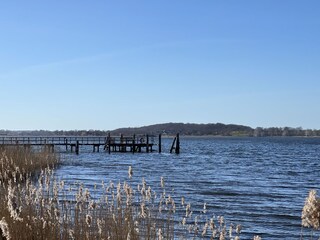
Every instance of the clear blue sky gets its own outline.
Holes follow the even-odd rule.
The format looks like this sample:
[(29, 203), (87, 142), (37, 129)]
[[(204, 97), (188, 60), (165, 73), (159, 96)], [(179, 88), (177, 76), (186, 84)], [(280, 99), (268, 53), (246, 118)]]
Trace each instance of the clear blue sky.
[(240, 124), (256, 127), (287, 126), (320, 129), (320, 0), (299, 1), (291, 0), (238, 1), (191, 0), (135, 1), (83, 1), (79, 0), (57, 1), (12, 1), (0, 2), (0, 129), (49, 129), (96, 129), (107, 130), (122, 127), (133, 127), (168, 122), (214, 123), (218, 122)]

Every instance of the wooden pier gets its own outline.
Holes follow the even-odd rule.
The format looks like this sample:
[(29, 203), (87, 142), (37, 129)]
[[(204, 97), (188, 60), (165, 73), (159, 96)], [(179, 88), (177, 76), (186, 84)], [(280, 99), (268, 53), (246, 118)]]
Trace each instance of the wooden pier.
[[(162, 150), (161, 145), (161, 133), (157, 139), (155, 135), (144, 135), (122, 136), (124, 135), (117, 136), (113, 136), (109, 135), (105, 137), (97, 136), (0, 136), (0, 147), (9, 146), (25, 146), (23, 147), (41, 146), (45, 147), (53, 152), (56, 146), (65, 147), (65, 151), (70, 151), (79, 154), (81, 146), (91, 146), (93, 151), (94, 152), (98, 152), (102, 149), (104, 151), (109, 153), (114, 152), (124, 152), (139, 153), (144, 152), (148, 153), (158, 151), (160, 154)], [(159, 146), (156, 151), (155, 146)]]

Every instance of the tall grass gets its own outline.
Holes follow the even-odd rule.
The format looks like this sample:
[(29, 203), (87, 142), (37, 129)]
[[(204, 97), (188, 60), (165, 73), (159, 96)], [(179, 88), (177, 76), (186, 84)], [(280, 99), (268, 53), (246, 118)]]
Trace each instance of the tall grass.
[[(66, 187), (63, 181), (58, 182), (53, 176), (52, 167), (58, 163), (57, 156), (47, 151), (35, 152), (30, 149), (18, 148), (6, 148), (1, 151), (0, 166), (0, 236), (5, 239), (128, 239), (170, 239), (179, 238), (186, 239), (193, 238), (230, 239), (240, 239), (241, 226), (226, 225), (223, 217), (211, 218), (206, 217), (207, 210), (205, 204), (202, 212), (197, 214), (183, 198), (177, 198), (167, 194), (163, 178), (159, 179), (159, 186), (160, 192), (156, 193), (143, 178), (139, 185), (134, 187), (127, 182), (117, 183), (109, 182), (108, 184), (102, 183), (95, 187), (93, 194), (80, 183), (72, 185)], [(128, 182), (132, 176), (133, 170), (130, 166), (128, 173)]]
[(29, 147), (13, 146), (0, 148), (0, 181), (5, 182), (10, 179), (16, 181), (18, 177), (20, 181), (27, 178), (27, 176), (31, 177), (35, 177), (40, 173), (41, 169), (48, 168), (52, 168), (59, 163), (59, 156), (49, 151), (45, 148), (41, 148), (36, 151)]
[[(10, 147), (0, 147), (0, 239), (27, 239), (25, 235), (21, 235), (22, 232), (19, 233), (20, 225), (26, 225), (30, 226), (30, 223), (23, 222), (24, 219), (36, 216), (36, 212), (34, 210), (34, 206), (30, 206), (30, 196), (24, 195), (31, 182), (37, 179), (42, 169), (46, 168), (51, 169), (59, 163), (59, 157), (55, 154), (50, 152), (45, 148), (38, 149), (35, 151), (29, 147), (14, 146)], [(27, 212), (29, 215), (24, 216)], [(16, 230), (18, 234), (14, 234)]]
[[(144, 180), (134, 190), (127, 182), (115, 184), (111, 182), (106, 185), (102, 183), (99, 187), (102, 194), (96, 197), (87, 189), (83, 185), (79, 184), (66, 188), (63, 181), (57, 182), (52, 176), (51, 171), (42, 171), (37, 182), (33, 183), (28, 179), (24, 184), (15, 184), (10, 179), (6, 185), (2, 185), (1, 191), (6, 195), (0, 199), (0, 211), (2, 216), (2, 233), (8, 239), (173, 239), (179, 237), (186, 239), (193, 237), (219, 239), (230, 239), (239, 236), (241, 229), (240, 225), (233, 228), (227, 228), (223, 218), (213, 219), (205, 219), (200, 216), (193, 216), (192, 208), (190, 203), (177, 204), (174, 199), (164, 191), (158, 196)], [(177, 211), (184, 214), (180, 217), (176, 213)], [(176, 225), (180, 226), (179, 232)]]
[[(0, 149), (0, 239), (49, 239), (112, 239), (126, 240), (145, 239), (217, 239), (221, 240), (228, 239), (239, 240), (241, 236), (242, 225), (227, 224), (222, 216), (212, 218), (205, 203), (201, 211), (193, 209), (191, 203), (186, 201), (183, 197), (173, 196), (166, 191), (164, 178), (159, 179), (158, 192), (154, 191), (144, 178), (136, 187), (130, 184), (134, 172), (131, 166), (128, 171), (128, 182), (111, 182), (98, 184), (90, 192), (82, 183), (77, 183), (66, 186), (64, 182), (54, 178), (53, 167), (59, 163), (59, 157), (45, 150), (39, 151), (33, 151), (27, 148), (14, 148)], [(306, 200), (302, 213), (302, 226), (316, 231), (320, 229), (320, 199), (317, 195), (315, 190), (312, 190)], [(253, 239), (262, 239), (258, 235)]]

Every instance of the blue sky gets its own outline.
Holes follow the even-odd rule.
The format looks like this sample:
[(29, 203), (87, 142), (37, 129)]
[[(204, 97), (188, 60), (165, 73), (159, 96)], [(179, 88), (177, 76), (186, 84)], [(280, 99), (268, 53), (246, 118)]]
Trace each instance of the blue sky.
[(0, 129), (49, 129), (96, 129), (107, 130), (122, 127), (133, 127), (168, 122), (214, 123), (218, 122), (240, 124), (256, 127), (287, 126), (320, 129), (320, 2), (316, 0), (302, 1), (289, 0), (241, 1), (186, 0), (166, 1), (38, 1), (13, 1), (0, 2), (0, 102), (1, 110)]

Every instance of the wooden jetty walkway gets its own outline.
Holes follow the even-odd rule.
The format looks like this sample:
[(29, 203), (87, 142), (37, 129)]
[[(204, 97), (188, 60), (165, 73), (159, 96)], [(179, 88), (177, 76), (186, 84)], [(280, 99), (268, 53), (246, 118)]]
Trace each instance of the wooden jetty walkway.
[[(160, 154), (162, 150), (161, 143), (161, 139), (162, 137), (160, 133), (156, 142), (156, 135), (144, 135), (122, 136), (124, 135), (116, 136), (111, 136), (109, 135), (105, 137), (101, 136), (0, 136), (0, 147), (7, 146), (22, 146), (26, 147), (39, 146), (43, 146), (52, 151), (54, 151), (55, 146), (64, 146), (67, 151), (76, 152), (74, 153), (79, 154), (81, 146), (92, 146), (93, 152), (99, 152), (101, 147), (102, 149), (110, 154), (112, 152), (128, 152), (137, 153), (145, 152), (147, 153), (157, 151), (153, 148), (158, 145), (158, 151)], [(175, 149), (175, 153), (179, 153), (180, 147), (173, 143), (170, 152), (171, 152)], [(177, 136), (174, 141), (175, 142), (180, 142), (175, 140), (179, 136), (177, 133)]]

